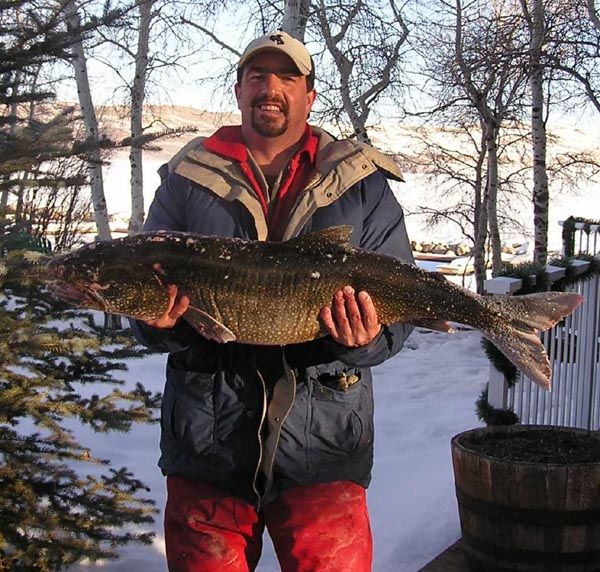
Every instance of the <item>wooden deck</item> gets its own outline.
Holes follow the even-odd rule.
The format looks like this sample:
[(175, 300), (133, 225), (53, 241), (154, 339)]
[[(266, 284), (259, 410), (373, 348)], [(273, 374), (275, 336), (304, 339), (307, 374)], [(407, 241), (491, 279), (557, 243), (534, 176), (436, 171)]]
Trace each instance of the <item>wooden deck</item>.
[(471, 572), (465, 561), (462, 551), (462, 540), (459, 539), (457, 542), (452, 545), (421, 569), (417, 572)]

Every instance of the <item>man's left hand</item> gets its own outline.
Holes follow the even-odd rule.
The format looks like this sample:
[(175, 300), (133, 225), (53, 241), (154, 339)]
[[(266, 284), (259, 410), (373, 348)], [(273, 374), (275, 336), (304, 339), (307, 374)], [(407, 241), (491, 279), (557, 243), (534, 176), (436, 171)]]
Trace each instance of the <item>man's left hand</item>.
[(365, 291), (360, 291), (357, 296), (352, 286), (347, 286), (335, 293), (331, 307), (322, 308), (320, 314), (321, 321), (331, 336), (337, 343), (349, 347), (359, 347), (369, 343), (381, 332), (381, 325), (378, 320), (377, 313), (371, 298)]

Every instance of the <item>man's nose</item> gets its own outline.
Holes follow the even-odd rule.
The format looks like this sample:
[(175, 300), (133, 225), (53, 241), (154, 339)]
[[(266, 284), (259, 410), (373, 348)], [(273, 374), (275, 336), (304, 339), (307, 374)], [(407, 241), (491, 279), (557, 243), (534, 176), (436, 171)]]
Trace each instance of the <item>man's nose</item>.
[(280, 79), (276, 74), (272, 73), (267, 73), (264, 80), (263, 85), (263, 91), (265, 95), (272, 95), (278, 93), (280, 86)]

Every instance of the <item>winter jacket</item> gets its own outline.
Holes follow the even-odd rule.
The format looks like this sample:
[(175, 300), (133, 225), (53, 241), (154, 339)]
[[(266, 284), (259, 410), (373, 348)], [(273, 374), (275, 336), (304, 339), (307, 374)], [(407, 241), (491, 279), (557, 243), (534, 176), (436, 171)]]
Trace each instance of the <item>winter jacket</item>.
[[(370, 482), (374, 437), (372, 380), (370, 368), (397, 353), (411, 330), (406, 324), (385, 325), (378, 337), (365, 347), (347, 348), (326, 337), (306, 343), (281, 347), (252, 346), (233, 342), (221, 344), (203, 338), (181, 320), (171, 331), (153, 328), (139, 322), (131, 322), (137, 339), (155, 351), (169, 352), (161, 415), (161, 455), (159, 464), (164, 474), (200, 478), (260, 507), (286, 489), (295, 485), (348, 479), (366, 487)], [(413, 261), (402, 212), (385, 177), (401, 180), (401, 174), (394, 161), (370, 147), (354, 141), (336, 139), (313, 127), (319, 138), (314, 175), (292, 209), (284, 239), (340, 224), (353, 226), (352, 245)], [(148, 213), (145, 230), (169, 229), (240, 238), (264, 240), (267, 235), (265, 216), (258, 199), (237, 162), (205, 150), (200, 139), (191, 142), (160, 170), (163, 179)]]

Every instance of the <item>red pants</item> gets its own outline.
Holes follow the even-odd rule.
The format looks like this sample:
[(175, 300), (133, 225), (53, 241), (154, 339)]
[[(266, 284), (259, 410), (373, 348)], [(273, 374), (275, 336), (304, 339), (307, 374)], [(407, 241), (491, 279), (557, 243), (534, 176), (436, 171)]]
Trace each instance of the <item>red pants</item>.
[(248, 572), (255, 569), (261, 554), (263, 530), (266, 526), (273, 542), (282, 572), (371, 572), (372, 541), (364, 488), (354, 483), (343, 481), (295, 487), (268, 505), (259, 513), (249, 504), (205, 483), (179, 477), (167, 477), (168, 497), (165, 512), (165, 538), (169, 572)]

